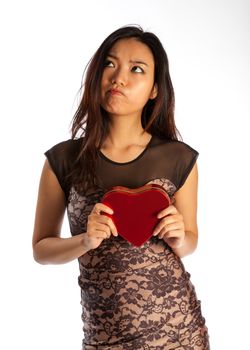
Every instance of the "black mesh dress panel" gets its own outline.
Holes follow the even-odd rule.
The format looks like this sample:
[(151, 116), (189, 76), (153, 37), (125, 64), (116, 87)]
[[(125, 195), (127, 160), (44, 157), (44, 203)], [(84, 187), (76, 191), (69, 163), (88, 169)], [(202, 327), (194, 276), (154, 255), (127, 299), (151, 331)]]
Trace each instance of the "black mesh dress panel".
[[(190, 280), (190, 275), (185, 269), (181, 260), (162, 239), (154, 236), (140, 247), (135, 247), (121, 237), (112, 236), (108, 239), (104, 240), (98, 248), (92, 250), (78, 258), (80, 273), (78, 280), (81, 291), (82, 316), (84, 336), (82, 343), (82, 349), (87, 350), (98, 349), (111, 349), (115, 350), (126, 349), (147, 349), (168, 350), (172, 349), (200, 350), (209, 349), (207, 328), (201, 312), (200, 302), (197, 298), (195, 289)], [(135, 188), (148, 183), (154, 183), (161, 184), (167, 191), (171, 198), (184, 183), (198, 158), (198, 152), (183, 142), (162, 140), (157, 137), (153, 136), (144, 151), (134, 160), (124, 163), (117, 163), (107, 158), (103, 153), (99, 152), (97, 168), (97, 173), (100, 179), (99, 188), (95, 190), (89, 189), (84, 196), (79, 194), (71, 184), (65, 179), (79, 150), (81, 139), (64, 141), (49, 149), (45, 154), (65, 194), (67, 201), (67, 212), (71, 233), (75, 235), (86, 232), (88, 216), (96, 203), (100, 201), (105, 192), (112, 187), (117, 185)]]
[(173, 142), (169, 142), (160, 139), (154, 136), (141, 154), (135, 159), (126, 163), (118, 163), (111, 160), (104, 156), (104, 154), (100, 152), (101, 159), (99, 163), (98, 172), (103, 180), (103, 186), (108, 188), (117, 185), (121, 185), (133, 188), (141, 186), (153, 180), (163, 178), (171, 182), (176, 190), (181, 187), (194, 164), (199, 153), (189, 146), (179, 141)]

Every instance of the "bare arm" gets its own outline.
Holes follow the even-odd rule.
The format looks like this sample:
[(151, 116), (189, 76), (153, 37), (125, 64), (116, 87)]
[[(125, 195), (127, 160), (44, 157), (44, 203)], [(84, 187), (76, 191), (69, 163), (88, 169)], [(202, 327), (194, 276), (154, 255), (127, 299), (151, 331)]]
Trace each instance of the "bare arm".
[(196, 249), (198, 241), (197, 212), (197, 197), (198, 175), (197, 163), (195, 164), (184, 184), (175, 194), (175, 203), (162, 211), (160, 214), (162, 218), (156, 229), (156, 234), (168, 244), (178, 256), (183, 257), (191, 253)]
[(196, 162), (184, 184), (175, 194), (175, 206), (177, 210), (182, 216), (184, 224), (185, 231), (185, 235), (183, 245), (179, 248), (172, 248), (178, 256), (183, 257), (190, 254), (197, 248), (198, 240), (197, 210), (197, 202), (198, 180), (198, 171), (197, 164)]
[(39, 187), (36, 211), (34, 229), (32, 243), (34, 260), (41, 264), (61, 264), (69, 262), (77, 258), (86, 253), (89, 249), (85, 243), (85, 237), (83, 233), (73, 237), (65, 238), (60, 237), (61, 228), (66, 207), (64, 193), (54, 173), (51, 168), (47, 159), (46, 158), (41, 176)]

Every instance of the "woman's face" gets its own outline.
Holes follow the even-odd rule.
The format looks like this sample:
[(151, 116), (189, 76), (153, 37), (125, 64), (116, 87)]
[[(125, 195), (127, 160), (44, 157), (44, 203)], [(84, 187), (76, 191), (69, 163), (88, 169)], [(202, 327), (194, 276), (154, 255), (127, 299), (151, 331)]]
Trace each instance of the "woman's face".
[[(128, 39), (121, 39), (115, 43), (108, 53), (105, 64), (101, 81), (101, 106), (111, 115), (137, 115), (141, 116), (142, 109), (150, 98), (155, 98), (157, 94), (156, 87), (154, 87), (154, 58), (152, 53), (148, 46), (132, 38)], [(113, 93), (108, 90), (115, 89), (121, 91), (121, 94)]]

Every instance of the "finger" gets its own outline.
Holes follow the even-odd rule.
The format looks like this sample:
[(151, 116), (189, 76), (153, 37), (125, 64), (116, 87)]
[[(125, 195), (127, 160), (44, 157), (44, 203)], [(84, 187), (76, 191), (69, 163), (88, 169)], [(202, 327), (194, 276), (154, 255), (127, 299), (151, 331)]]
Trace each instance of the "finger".
[(180, 229), (176, 229), (167, 231), (165, 234), (166, 238), (181, 238), (185, 237), (185, 232), (182, 228)]
[(164, 226), (169, 225), (176, 222), (183, 222), (183, 216), (180, 214), (172, 214), (162, 218), (156, 227), (156, 230), (159, 231), (164, 227)]
[(93, 229), (89, 232), (88, 233), (89, 237), (94, 238), (100, 238), (105, 239), (109, 237), (111, 235), (105, 231), (106, 230), (100, 229), (94, 228), (96, 229)]
[(98, 215), (102, 213), (100, 212), (104, 212), (109, 214), (113, 214), (113, 212), (112, 208), (111, 208), (106, 205), (102, 203), (96, 203), (93, 209), (93, 213), (98, 214)]
[(96, 223), (91, 227), (90, 228), (90, 232), (94, 232), (91, 234), (95, 234), (96, 231), (102, 231), (106, 233), (106, 235), (110, 235), (110, 231), (109, 226), (103, 223)]
[(166, 224), (166, 222), (167, 218), (162, 218), (164, 219), (161, 219), (159, 223), (155, 226), (153, 233), (153, 236), (155, 236), (159, 234), (162, 229), (163, 229)]
[(112, 219), (111, 220), (110, 226), (111, 232), (114, 236), (118, 236), (117, 228), (116, 227)]
[(101, 237), (105, 239), (110, 238), (110, 232), (108, 232), (104, 231), (100, 230), (95, 231), (98, 232), (98, 235), (101, 234)]
[(174, 223), (167, 225), (164, 227), (165, 232), (171, 232), (180, 231), (178, 230), (184, 231), (184, 224), (181, 222), (174, 222)]
[(110, 238), (111, 234), (110, 226), (106, 223), (96, 223), (94, 229), (93, 227), (92, 235), (96, 236), (96, 233), (99, 233), (101, 232), (105, 235), (102, 235), (102, 238)]
[[(167, 243), (175, 242), (175, 240), (180, 240), (181, 242), (184, 241), (185, 235), (185, 230), (184, 232), (181, 228), (180, 230), (173, 230), (169, 231), (164, 234), (163, 234), (161, 238), (164, 238), (165, 241), (167, 241)], [(160, 234), (159, 237), (160, 239)]]
[(160, 223), (154, 228), (153, 235), (155, 236), (157, 235), (167, 226), (172, 223), (175, 223), (176, 222), (176, 218), (174, 218), (171, 216), (161, 219)]
[(175, 222), (183, 222), (183, 217), (182, 215), (178, 213), (179, 214), (174, 214), (168, 215), (168, 216), (163, 218), (162, 221), (163, 222), (168, 225)]
[[(165, 236), (167, 235), (167, 237), (171, 237), (167, 234), (169, 234), (170, 230), (169, 232), (168, 228), (164, 227), (160, 232), (159, 234), (158, 232), (158, 237), (161, 239)], [(178, 233), (177, 232), (183, 232), (182, 230), (177, 227), (175, 228), (170, 232), (176, 232), (171, 235), (173, 236), (172, 237), (179, 237)]]
[(178, 212), (175, 206), (174, 205), (170, 205), (170, 206), (164, 209), (157, 214), (157, 218), (161, 218), (170, 214), (177, 214)]
[[(167, 233), (171, 231), (172, 232), (184, 232), (184, 224), (185, 223), (177, 221), (179, 222), (174, 222), (171, 224), (166, 225), (159, 227), (154, 235), (156, 236), (157, 234), (160, 239)], [(177, 233), (174, 234), (177, 235)]]
[(108, 217), (104, 215), (101, 215), (99, 219), (99, 222), (101, 222), (107, 225), (109, 228), (111, 232), (114, 236), (118, 236), (117, 228), (116, 227), (112, 219), (113, 218)]
[(173, 237), (169, 237), (165, 239), (167, 243), (168, 244), (173, 248), (179, 248), (183, 246), (184, 244), (184, 238)]

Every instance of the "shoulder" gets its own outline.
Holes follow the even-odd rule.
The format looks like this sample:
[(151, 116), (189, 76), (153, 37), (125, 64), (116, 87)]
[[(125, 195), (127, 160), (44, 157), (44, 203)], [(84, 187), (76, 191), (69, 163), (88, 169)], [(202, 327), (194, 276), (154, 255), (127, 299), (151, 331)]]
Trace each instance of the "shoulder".
[(58, 143), (54, 145), (44, 153), (48, 160), (49, 164), (56, 176), (62, 188), (67, 195), (69, 190), (68, 176), (72, 169), (77, 158), (82, 142), (82, 138), (78, 139), (69, 139)]
[(174, 183), (177, 190), (183, 185), (188, 176), (196, 162), (197, 158), (199, 154), (198, 151), (185, 142), (177, 140), (161, 139), (156, 136), (152, 150), (152, 157), (157, 160), (157, 164), (161, 164), (158, 166), (165, 171), (166, 176)]
[(82, 138), (78, 138), (80, 139), (70, 139), (62, 141), (54, 145), (48, 150), (45, 152), (50, 152), (67, 153), (71, 153), (75, 151), (78, 151), (80, 146), (82, 142)]
[(199, 152), (194, 148), (188, 144), (182, 141), (178, 140), (176, 140), (162, 139), (156, 136), (154, 136), (154, 142), (152, 146), (159, 146), (161, 150), (167, 154), (171, 153), (172, 155), (179, 156), (193, 156), (197, 158), (199, 154)]
[(184, 155), (189, 155), (197, 157), (199, 153), (199, 152), (188, 144), (182, 141), (170, 141), (170, 146), (177, 154)]
[(53, 170), (63, 174), (67, 173), (69, 171), (76, 159), (80, 149), (82, 141), (82, 137), (78, 139), (70, 139), (63, 141), (60, 142), (54, 145), (43, 154), (47, 157), (47, 158)]
[(44, 153), (48, 159), (53, 160), (60, 163), (70, 163), (75, 160), (79, 152), (82, 142), (82, 138), (78, 138), (80, 139), (70, 139), (63, 141), (60, 142), (54, 145)]

